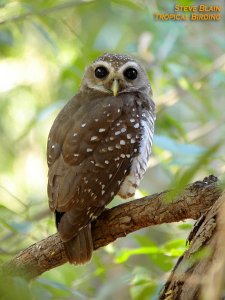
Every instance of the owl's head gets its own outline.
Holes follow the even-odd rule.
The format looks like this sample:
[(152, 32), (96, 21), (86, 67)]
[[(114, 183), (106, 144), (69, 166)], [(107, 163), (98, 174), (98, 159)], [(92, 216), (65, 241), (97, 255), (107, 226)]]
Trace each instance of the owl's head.
[(87, 88), (101, 93), (110, 95), (111, 94), (115, 96), (118, 94), (129, 92), (142, 91), (149, 93), (152, 92), (148, 80), (147, 75), (144, 69), (136, 60), (131, 57), (126, 55), (110, 54), (107, 53), (95, 60), (87, 69), (84, 76), (81, 87), (83, 91)]

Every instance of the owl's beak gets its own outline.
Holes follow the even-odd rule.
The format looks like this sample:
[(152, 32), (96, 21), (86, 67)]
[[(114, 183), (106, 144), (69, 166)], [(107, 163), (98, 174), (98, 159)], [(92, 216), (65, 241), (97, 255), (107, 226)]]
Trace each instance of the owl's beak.
[(118, 79), (114, 79), (112, 84), (111, 89), (113, 93), (114, 96), (117, 96), (119, 89), (119, 83)]

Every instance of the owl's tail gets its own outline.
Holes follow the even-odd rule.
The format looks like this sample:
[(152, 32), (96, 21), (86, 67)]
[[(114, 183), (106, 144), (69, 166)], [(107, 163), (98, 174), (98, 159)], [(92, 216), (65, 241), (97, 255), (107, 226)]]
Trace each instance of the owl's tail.
[(89, 223), (89, 224), (79, 231), (77, 235), (72, 239), (68, 241), (63, 243), (65, 249), (66, 255), (70, 263), (72, 263), (76, 265), (83, 264), (89, 262), (92, 256), (93, 249), (93, 245), (91, 231), (91, 223)]

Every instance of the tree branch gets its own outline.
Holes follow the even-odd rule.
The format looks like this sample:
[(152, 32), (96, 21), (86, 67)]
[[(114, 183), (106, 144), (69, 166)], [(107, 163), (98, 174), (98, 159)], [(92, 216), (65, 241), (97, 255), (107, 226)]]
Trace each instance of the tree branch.
[[(95, 250), (108, 244), (114, 241), (119, 237), (123, 237), (130, 233), (146, 227), (158, 224), (175, 222), (191, 218), (196, 220), (211, 207), (213, 203), (217, 200), (221, 193), (218, 184), (217, 177), (210, 176), (202, 181), (198, 181), (186, 187), (187, 188), (176, 197), (174, 191), (167, 191), (157, 194), (119, 205), (102, 213), (102, 215), (93, 223), (92, 230), (93, 242)], [(67, 262), (63, 245), (58, 234), (55, 234), (32, 245), (17, 255), (10, 261), (1, 266), (3, 271), (9, 274), (20, 274), (30, 279), (40, 275), (46, 271), (61, 265)]]

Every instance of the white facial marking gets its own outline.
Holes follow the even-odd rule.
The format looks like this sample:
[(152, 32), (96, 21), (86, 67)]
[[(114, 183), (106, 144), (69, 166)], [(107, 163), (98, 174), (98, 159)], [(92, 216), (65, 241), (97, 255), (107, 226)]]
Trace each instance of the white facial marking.
[(99, 130), (100, 134), (101, 132), (105, 132), (107, 130), (104, 128), (100, 128)]

